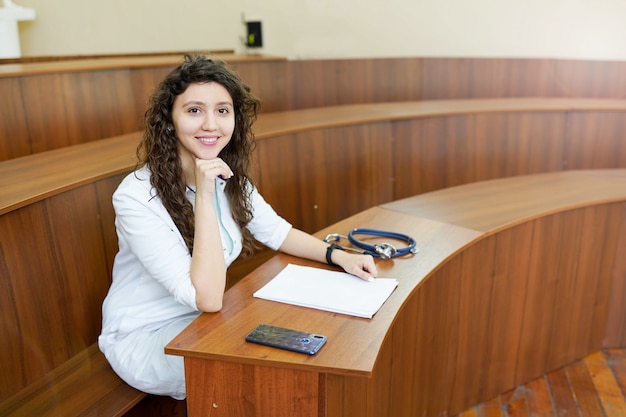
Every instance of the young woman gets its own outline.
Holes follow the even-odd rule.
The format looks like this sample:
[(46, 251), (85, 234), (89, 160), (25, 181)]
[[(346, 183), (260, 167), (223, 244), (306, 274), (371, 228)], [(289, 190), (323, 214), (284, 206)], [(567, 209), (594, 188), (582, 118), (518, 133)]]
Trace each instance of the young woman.
[[(114, 262), (112, 284), (103, 306), (103, 328), (98, 343), (113, 368), (128, 384), (148, 393), (171, 396), (177, 399), (185, 398), (183, 358), (164, 354), (164, 346), (202, 312), (218, 312), (222, 307), (227, 268), (241, 253), (250, 254), (257, 240), (272, 249), (321, 262), (327, 262), (327, 243), (294, 228), (266, 203), (248, 177), (248, 168), (254, 141), (251, 125), (256, 118), (259, 102), (237, 76), (222, 63), (200, 56), (186, 56), (184, 62), (168, 74), (153, 94), (145, 118), (146, 129), (138, 149), (137, 169), (125, 178), (113, 195), (119, 250)], [(378, 275), (373, 259), (370, 255), (356, 255), (337, 250), (329, 252), (329, 260), (346, 271), (366, 280)]]

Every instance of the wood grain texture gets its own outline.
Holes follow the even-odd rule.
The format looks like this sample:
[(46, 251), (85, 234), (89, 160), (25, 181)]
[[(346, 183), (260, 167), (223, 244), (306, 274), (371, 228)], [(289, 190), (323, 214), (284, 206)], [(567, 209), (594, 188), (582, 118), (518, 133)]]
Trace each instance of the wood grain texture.
[(96, 195), (94, 186), (86, 186), (9, 213), (0, 217), (0, 233), (3, 237), (0, 248), (4, 260), (3, 279), (7, 297), (3, 303), (6, 309), (3, 318), (2, 352), (6, 352), (1, 359), (3, 369), (11, 369), (12, 378), (3, 384), (0, 398), (5, 398), (36, 380), (95, 342), (101, 325), (101, 304), (110, 282), (109, 274)]
[(625, 391), (623, 387), (626, 382), (623, 371), (626, 361), (623, 349), (605, 349), (592, 353), (563, 367), (520, 385), (489, 400), (473, 406), (453, 417), (520, 417), (543, 416), (550, 417), (573, 416), (601, 416), (622, 417), (626, 415)]
[[(198, 384), (189, 388), (192, 392), (187, 401), (189, 410), (206, 409), (205, 416), (246, 417), (255, 416), (264, 416), (289, 417), (293, 416), (314, 417), (326, 415), (320, 407), (318, 400), (320, 393), (324, 393), (324, 384), (323, 377), (313, 373), (293, 370), (233, 363), (193, 360), (186, 361), (186, 371), (190, 374), (212, 374), (213, 378), (203, 380), (205, 384)], [(260, 381), (251, 385), (250, 381)], [(238, 397), (240, 401), (231, 401)], [(226, 379), (229, 384), (223, 384)], [(236, 380), (231, 377), (237, 375)]]
[[(626, 120), (620, 112), (604, 112), (598, 113), (594, 112), (584, 113), (573, 112), (567, 116), (567, 141), (564, 151), (564, 160), (568, 169), (592, 169), (601, 167), (608, 168), (622, 167), (626, 162)], [(593, 144), (584, 138), (593, 131), (594, 139)]]
[(121, 416), (135, 404), (139, 402), (146, 394), (131, 388), (114, 374), (104, 356), (98, 349), (97, 345), (93, 344), (42, 378), (36, 381), (27, 388), (5, 401), (0, 401), (0, 414), (4, 416), (36, 416), (47, 417), (88, 415)]
[(421, 58), (390, 58), (388, 59), (342, 59), (320, 60), (303, 60), (291, 61), (287, 63), (290, 87), (289, 106), (290, 110), (360, 103), (369, 103), (395, 101), (411, 101), (423, 98), (421, 94)]
[[(610, 307), (606, 335), (603, 346), (610, 347), (626, 346), (626, 303), (620, 301), (626, 298), (626, 257), (620, 255), (617, 259), (612, 272), (613, 282), (610, 297)], [(618, 254), (622, 254), (626, 253), (626, 225), (623, 225), (619, 231), (619, 242), (616, 250)], [(622, 208), (626, 211), (626, 205)]]
[[(0, 79), (0, 91), (2, 91), (3, 98), (0, 102), (0, 138), (3, 138), (0, 148), (0, 161), (15, 158), (32, 153), (31, 140), (28, 131), (28, 126), (26, 120), (26, 106), (20, 93), (19, 79)], [(5, 95), (12, 99), (4, 99)]]
[(258, 186), (265, 199), (277, 209), (279, 213), (305, 231), (313, 232), (360, 211), (392, 199), (393, 160), (389, 124), (380, 123), (370, 126), (355, 126), (304, 132), (291, 136), (281, 137), (260, 141), (257, 150), (257, 156), (259, 175)]

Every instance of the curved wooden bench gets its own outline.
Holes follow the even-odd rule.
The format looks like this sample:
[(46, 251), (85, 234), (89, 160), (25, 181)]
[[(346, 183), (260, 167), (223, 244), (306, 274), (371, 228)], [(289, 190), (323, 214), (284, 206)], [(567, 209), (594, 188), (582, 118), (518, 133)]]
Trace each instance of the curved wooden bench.
[(112, 192), (133, 163), (133, 146), (123, 147), (127, 138), (118, 138), (98, 144), (94, 143), (30, 156), (0, 163), (3, 202), (0, 211), (0, 288), (0, 303), (3, 307), (0, 327), (1, 363), (4, 377), (0, 383), (0, 416), (81, 416), (86, 415), (123, 416), (147, 395), (128, 386), (114, 373), (95, 343), (101, 328), (101, 304), (110, 284), (111, 267), (117, 244), (113, 223), (114, 217), (111, 201)]
[[(428, 101), (353, 105), (263, 114), (255, 126), (258, 143), (256, 156), (257, 182), (266, 199), (295, 224), (308, 231), (314, 231), (373, 205), (460, 184), (509, 176), (575, 169), (626, 168), (626, 145), (622, 133), (626, 125), (626, 100), (517, 98)], [(0, 196), (0, 214), (21, 206), (103, 177), (130, 171), (134, 164), (134, 151), (141, 133), (136, 132), (121, 136), (4, 162), (0, 166), (0, 187), (5, 191)], [(313, 171), (317, 177), (315, 184), (311, 184), (309, 175)]]
[(0, 403), (0, 416), (47, 416), (51, 417), (62, 416), (123, 416), (142, 400), (147, 394), (134, 389), (123, 382), (113, 371), (96, 344), (93, 344), (25, 389)]
[[(275, 416), (422, 416), (451, 415), (604, 347), (626, 346), (626, 265), (619, 260), (626, 249), (626, 169), (548, 173), (479, 182), (425, 194), (367, 209), (317, 233), (320, 238), (331, 232), (345, 233), (356, 226), (401, 231), (415, 237), (421, 251), (417, 256), (377, 262), (381, 276), (397, 278), (400, 284), (373, 319), (369, 320), (258, 299), (252, 295), (289, 263), (329, 268), (325, 265), (278, 254), (226, 292), (223, 312), (200, 316), (165, 348), (168, 353), (185, 356), (189, 415)], [(329, 343), (313, 357), (247, 343), (244, 335), (261, 322), (326, 334)]]

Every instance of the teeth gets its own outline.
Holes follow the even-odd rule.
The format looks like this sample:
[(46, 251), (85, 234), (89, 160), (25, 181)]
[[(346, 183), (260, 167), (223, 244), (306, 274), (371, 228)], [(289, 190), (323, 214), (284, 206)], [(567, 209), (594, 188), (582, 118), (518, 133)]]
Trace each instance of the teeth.
[(201, 142), (205, 144), (209, 144), (217, 142), (217, 138), (198, 138), (200, 142)]

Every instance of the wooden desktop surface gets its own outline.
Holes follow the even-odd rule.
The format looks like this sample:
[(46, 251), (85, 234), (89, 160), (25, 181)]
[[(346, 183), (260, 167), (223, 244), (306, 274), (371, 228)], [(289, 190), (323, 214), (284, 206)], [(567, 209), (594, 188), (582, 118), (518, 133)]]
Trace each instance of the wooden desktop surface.
[[(400, 404), (423, 401), (424, 409), (452, 411), (467, 407), (511, 383), (512, 378), (524, 378), (524, 369), (509, 371), (509, 365), (499, 364), (498, 375), (506, 375), (507, 380), (497, 381), (495, 377), (482, 388), (462, 384), (463, 379), (481, 371), (481, 365), (460, 365), (458, 370), (442, 367), (455, 375), (447, 404), (429, 404), (430, 399), (420, 399), (407, 388), (419, 378), (406, 375), (393, 360), (395, 355), (404, 359), (406, 352), (432, 351), (432, 361), (441, 361), (451, 341), (439, 340), (443, 345), (436, 347), (437, 332), (465, 332), (469, 329), (437, 329), (431, 346), (403, 346), (415, 337), (405, 332), (428, 332), (417, 327), (431, 325), (428, 320), (454, 320), (456, 310), (463, 307), (447, 305), (446, 298), (461, 290), (453, 281), (447, 282), (433, 274), (455, 259), (466, 267), (468, 275), (484, 261), (490, 264), (489, 257), (462, 261), (467, 248), (474, 248), (480, 256), (487, 254), (482, 246), (490, 244), (486, 237), (541, 218), (574, 210), (597, 206), (608, 207), (613, 219), (619, 219), (622, 202), (626, 201), (626, 170), (570, 171), (509, 178), (455, 187), (386, 204), (363, 211), (317, 233), (320, 238), (331, 232), (345, 234), (353, 227), (368, 227), (401, 232), (415, 237), (420, 254), (386, 261), (377, 260), (379, 276), (398, 278), (398, 287), (376, 315), (370, 320), (253, 298), (253, 294), (289, 263), (314, 266), (328, 270), (328, 266), (280, 254), (272, 258), (225, 293), (223, 311), (213, 314), (203, 314), (166, 347), (166, 353), (185, 356), (187, 365), (189, 415), (228, 415), (235, 410), (227, 408), (236, 401), (215, 384), (230, 384), (220, 378), (232, 378), (238, 389), (245, 390), (246, 384), (259, 387), (269, 369), (280, 369), (306, 373), (295, 377), (305, 379), (305, 375), (321, 375), (319, 392), (313, 380), (308, 388), (317, 392), (319, 409), (313, 410), (310, 415), (344, 409), (344, 416), (357, 415), (348, 410), (361, 410), (359, 415), (381, 416)], [(324, 334), (329, 342), (313, 357), (245, 342), (244, 337), (253, 327), (262, 322)], [(440, 297), (423, 316), (415, 316), (416, 290), (427, 284)], [(386, 383), (379, 379), (392, 378), (386, 368), (399, 367), (407, 392), (377, 393)], [(528, 375), (538, 372), (537, 368), (550, 367), (578, 353), (561, 353), (560, 341), (555, 339), (551, 354), (559, 357), (530, 367)], [(447, 396), (431, 382), (422, 381), (419, 389), (436, 402)], [(610, 249), (624, 232), (617, 231), (590, 240), (605, 239), (610, 242), (605, 250), (609, 260), (614, 253)], [(564, 340), (562, 345), (584, 350), (596, 345), (598, 340), (588, 341), (585, 336), (583, 341)], [(528, 233), (523, 227), (519, 238), (504, 247), (515, 253), (528, 242), (524, 237)], [(285, 404), (274, 403), (269, 406), (286, 415), (293, 411), (293, 402), (286, 400)], [(344, 394), (355, 389), (351, 384), (372, 386), (353, 398), (342, 398)], [(547, 320), (538, 306), (538, 313), (526, 312), (524, 320)], [(429, 361), (428, 353), (420, 353), (416, 358), (409, 356), (408, 369), (420, 360)], [(481, 302), (468, 292), (459, 301), (467, 308), (467, 302)], [(489, 342), (499, 348), (507, 336), (501, 333)], [(242, 414), (260, 412), (257, 404), (239, 409)], [(598, 269), (592, 261), (581, 261), (580, 268)], [(486, 348), (486, 355), (502, 355), (498, 348)], [(400, 400), (385, 409), (387, 402), (396, 394)], [(532, 357), (519, 359), (518, 365), (525, 363), (534, 364)], [(512, 277), (511, 290), (524, 283)], [(546, 254), (547, 262), (558, 262), (558, 257)], [(498, 301), (485, 294), (486, 301), (498, 306)], [(281, 388), (290, 393), (293, 389), (287, 381)], [(540, 343), (539, 333), (526, 337)], [(479, 312), (472, 326), (481, 326)], [(511, 260), (513, 270), (517, 269), (520, 260)], [(405, 327), (403, 332), (391, 331), (394, 326)], [(366, 377), (365, 382), (356, 382), (352, 377)], [(375, 396), (371, 398), (357, 398), (365, 393)], [(407, 407), (400, 415), (416, 411)], [(607, 286), (597, 292), (605, 297)], [(524, 339), (514, 343), (521, 346), (528, 342)], [(515, 332), (510, 338), (515, 341), (520, 336)], [(459, 345), (472, 342), (461, 338)], [(582, 243), (595, 247), (596, 241)], [(604, 332), (604, 324), (599, 322), (600, 331)], [(404, 353), (390, 354), (395, 349)], [(514, 308), (505, 304), (498, 308)], [(335, 388), (344, 393), (333, 393)], [(472, 393), (465, 397), (464, 390)]]
[[(185, 52), (181, 52), (180, 55), (162, 55), (127, 57), (105, 57), (101, 58), (22, 63), (0, 64), (0, 78), (4, 77), (27, 76), (42, 74), (71, 72), (92, 71), (98, 71), (120, 69), (152, 67), (174, 67), (180, 63)], [(226, 61), (232, 64), (253, 61), (286, 61), (284, 57), (256, 55), (246, 55), (227, 53), (215, 53), (211, 55), (218, 59)]]
[[(380, 277), (399, 278), (398, 286), (373, 319), (365, 319), (254, 298), (252, 294), (268, 282), (289, 263), (331, 269), (327, 265), (279, 254), (237, 284), (225, 294), (224, 307), (220, 313), (203, 315), (166, 347), (166, 351), (171, 354), (208, 359), (231, 361), (259, 365), (268, 365), (341, 374), (370, 375), (374, 367), (379, 350), (387, 331), (405, 300), (422, 279), (448, 257), (480, 235), (479, 232), (396, 212), (378, 207), (374, 207), (349, 218), (318, 234), (322, 239), (327, 233), (338, 232), (345, 235), (353, 227), (365, 227), (400, 231), (414, 237), (420, 250), (420, 254), (377, 263)], [(268, 323), (323, 334), (328, 337), (328, 343), (313, 357), (246, 343), (243, 337), (259, 323)]]

